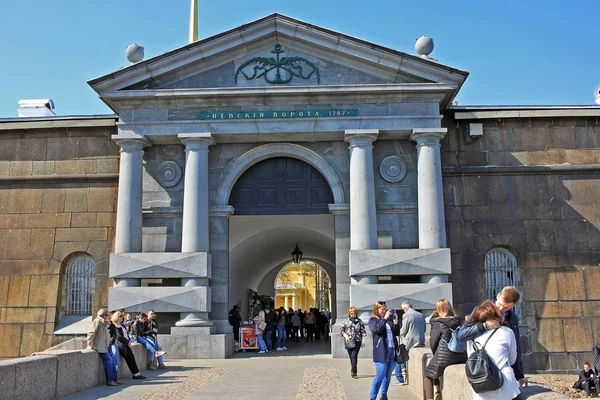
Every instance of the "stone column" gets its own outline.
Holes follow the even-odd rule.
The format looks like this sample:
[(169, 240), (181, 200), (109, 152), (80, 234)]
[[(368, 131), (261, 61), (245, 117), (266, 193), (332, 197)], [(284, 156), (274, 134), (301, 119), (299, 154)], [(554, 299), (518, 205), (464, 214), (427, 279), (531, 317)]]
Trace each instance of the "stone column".
[[(350, 250), (378, 249), (377, 232), (375, 189), (374, 184), (373, 143), (377, 138), (379, 131), (371, 129), (367, 130), (345, 130), (345, 141), (350, 143), (350, 233), (351, 245)], [(355, 283), (377, 283), (377, 278), (373, 276), (354, 277)]]
[[(143, 148), (148, 145), (147, 139), (140, 135), (130, 133), (126, 134), (113, 135), (112, 139), (120, 146), (120, 159), (117, 208), (115, 240), (115, 253), (136, 253), (142, 251), (142, 186)], [(140, 279), (115, 279), (115, 286), (125, 287), (130, 286), (140, 286)]]
[[(417, 145), (418, 200), (419, 244), (419, 249), (446, 248), (446, 238), (442, 180), (440, 142), (447, 132), (447, 128), (419, 128), (412, 131), (411, 140), (416, 141)], [(445, 275), (425, 275), (420, 278), (422, 283), (445, 283), (449, 278)]]
[[(208, 196), (208, 147), (215, 143), (210, 133), (195, 133), (193, 134), (179, 134), (178, 137), (186, 147), (186, 159), (183, 208), (182, 239), (182, 252), (209, 252), (209, 222), (208, 217), (209, 213)], [(186, 327), (205, 326), (213, 326), (206, 311), (196, 313), (181, 313), (181, 320), (176, 322), (176, 326)], [(201, 286), (209, 286), (209, 277), (204, 278), (192, 278), (182, 279), (182, 286), (190, 287)], [(207, 298), (207, 309), (211, 309), (208, 303), (211, 299)]]

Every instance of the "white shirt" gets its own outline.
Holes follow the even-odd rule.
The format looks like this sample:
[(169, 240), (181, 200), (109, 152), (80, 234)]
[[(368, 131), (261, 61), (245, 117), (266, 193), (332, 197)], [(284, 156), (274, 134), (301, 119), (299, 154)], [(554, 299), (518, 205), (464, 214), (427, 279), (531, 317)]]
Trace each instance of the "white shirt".
[[(521, 393), (511, 365), (515, 363), (517, 356), (517, 349), (516, 340), (513, 331), (509, 328), (505, 326), (501, 326), (495, 334), (490, 339), (485, 348), (488, 355), (499, 368), (504, 377), (504, 383), (502, 387), (495, 391), (480, 393), (473, 392), (473, 400), (511, 400)], [(482, 346), (494, 330), (489, 330), (484, 333), (474, 340)], [(472, 339), (467, 342), (467, 353), (469, 356), (474, 352)]]

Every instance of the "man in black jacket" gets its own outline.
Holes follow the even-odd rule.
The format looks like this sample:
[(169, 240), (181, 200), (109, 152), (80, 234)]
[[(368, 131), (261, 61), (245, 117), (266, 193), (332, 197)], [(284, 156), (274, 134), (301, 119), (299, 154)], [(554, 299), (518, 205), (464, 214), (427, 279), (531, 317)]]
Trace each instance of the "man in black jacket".
[(228, 314), (228, 318), (229, 322), (233, 329), (233, 333), (234, 339), (236, 343), (239, 343), (239, 330), (242, 319), (237, 305), (234, 305), (232, 309), (230, 310)]
[(598, 391), (598, 379), (594, 372), (591, 368), (591, 364), (587, 360), (584, 364), (584, 369), (579, 372), (579, 378), (572, 387), (575, 389), (584, 389), (588, 398), (591, 398), (591, 389), (594, 388), (594, 390)]

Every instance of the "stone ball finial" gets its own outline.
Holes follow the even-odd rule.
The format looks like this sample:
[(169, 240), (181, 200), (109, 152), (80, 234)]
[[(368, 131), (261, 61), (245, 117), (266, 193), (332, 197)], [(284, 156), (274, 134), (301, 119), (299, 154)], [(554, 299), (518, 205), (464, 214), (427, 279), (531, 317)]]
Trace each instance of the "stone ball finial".
[(422, 36), (417, 38), (415, 42), (415, 48), (416, 52), (424, 58), (429, 58), (429, 54), (433, 53), (434, 47), (434, 43), (433, 39), (426, 36)]
[(131, 62), (132, 63), (136, 63), (140, 61), (144, 58), (144, 47), (140, 46), (135, 43), (130, 45), (126, 47), (125, 53), (127, 60)]

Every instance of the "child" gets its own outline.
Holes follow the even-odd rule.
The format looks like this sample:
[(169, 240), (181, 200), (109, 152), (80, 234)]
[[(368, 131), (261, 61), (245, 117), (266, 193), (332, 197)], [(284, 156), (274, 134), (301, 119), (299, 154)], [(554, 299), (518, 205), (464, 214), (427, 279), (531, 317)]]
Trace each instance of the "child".
[(575, 389), (584, 389), (588, 398), (591, 398), (591, 388), (593, 387), (597, 392), (598, 386), (598, 378), (591, 369), (591, 365), (587, 360), (584, 364), (584, 370), (579, 372), (579, 378), (572, 387)]

